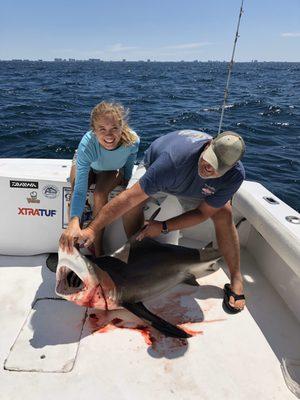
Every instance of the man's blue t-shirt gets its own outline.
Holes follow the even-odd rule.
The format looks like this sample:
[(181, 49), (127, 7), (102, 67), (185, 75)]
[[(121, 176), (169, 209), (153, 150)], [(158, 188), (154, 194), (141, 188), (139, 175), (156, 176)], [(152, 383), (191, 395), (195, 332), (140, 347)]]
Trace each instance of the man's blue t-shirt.
[(150, 196), (160, 191), (176, 195), (180, 197), (185, 197), (202, 200), (212, 207), (219, 208), (227, 203), (238, 189), (245, 178), (245, 172), (242, 164), (240, 161), (222, 176), (218, 178), (210, 179), (204, 179), (199, 176), (198, 171), (198, 162), (200, 155), (204, 149), (207, 142), (213, 138), (209, 135), (200, 131), (190, 130), (182, 130), (169, 133), (155, 140), (146, 151), (144, 160), (146, 171), (139, 182), (141, 187), (146, 194)]

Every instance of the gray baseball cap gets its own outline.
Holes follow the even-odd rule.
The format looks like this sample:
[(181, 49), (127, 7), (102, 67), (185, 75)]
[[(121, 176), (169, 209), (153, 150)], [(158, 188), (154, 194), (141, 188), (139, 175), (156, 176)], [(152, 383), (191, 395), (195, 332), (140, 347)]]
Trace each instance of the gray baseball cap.
[(237, 163), (242, 157), (245, 151), (245, 145), (244, 141), (241, 136), (235, 133), (230, 131), (226, 131), (216, 137), (211, 141), (210, 145), (206, 148), (202, 154), (202, 158), (206, 161), (221, 175), (223, 175)]

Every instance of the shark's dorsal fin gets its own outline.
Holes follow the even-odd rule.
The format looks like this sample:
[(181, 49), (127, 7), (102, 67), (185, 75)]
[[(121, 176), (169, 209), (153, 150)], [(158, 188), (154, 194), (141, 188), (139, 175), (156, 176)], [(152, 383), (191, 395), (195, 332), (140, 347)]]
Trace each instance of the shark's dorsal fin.
[(128, 261), (130, 250), (131, 242), (129, 241), (127, 241), (122, 247), (118, 249), (113, 253), (110, 256), (116, 258), (125, 263), (129, 262)]
[[(138, 230), (135, 234), (131, 236), (125, 244), (110, 255), (112, 257), (118, 258), (120, 260), (126, 263), (128, 262), (131, 244), (135, 242), (136, 240), (137, 235), (146, 227), (144, 225), (142, 228)], [(157, 208), (154, 212), (149, 219), (149, 221), (151, 221), (155, 219), (159, 212), (160, 212), (161, 208)]]

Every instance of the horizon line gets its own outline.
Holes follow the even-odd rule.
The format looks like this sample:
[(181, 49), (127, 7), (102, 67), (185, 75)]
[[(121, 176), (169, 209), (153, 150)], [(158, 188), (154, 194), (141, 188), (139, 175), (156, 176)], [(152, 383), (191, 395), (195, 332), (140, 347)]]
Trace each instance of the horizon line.
[[(113, 60), (100, 59), (96, 58), (83, 59), (67, 58), (69, 59), (63, 58), (55, 58), (50, 60), (38, 59), (25, 59), (14, 58), (10, 59), (0, 59), (0, 62), (58, 62), (56, 63), (63, 62), (73, 63), (76, 62), (92, 62), (97, 63), (110, 62), (114, 63), (115, 62), (119, 62), (123, 63), (130, 62), (135, 63), (142, 62), (149, 63), (158, 62), (156, 63), (162, 62), (185, 63), (183, 62), (190, 63), (202, 63), (211, 62), (228, 63), (231, 61), (227, 60), (201, 60), (197, 59), (193, 60), (161, 60), (149, 59), (131, 60), (127, 59)], [(299, 63), (300, 61), (280, 60), (264, 60), (252, 59), (250, 60), (238, 61), (234, 61), (234, 63), (263, 63), (270, 62), (295, 63)]]

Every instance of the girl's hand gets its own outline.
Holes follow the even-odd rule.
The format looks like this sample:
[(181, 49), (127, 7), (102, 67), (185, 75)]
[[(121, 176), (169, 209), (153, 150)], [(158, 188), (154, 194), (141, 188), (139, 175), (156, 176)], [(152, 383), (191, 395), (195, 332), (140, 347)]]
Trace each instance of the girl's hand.
[(61, 248), (69, 254), (73, 254), (73, 249), (74, 243), (76, 243), (81, 235), (81, 231), (79, 223), (79, 218), (77, 217), (73, 217), (69, 223), (67, 228), (62, 234), (59, 240), (59, 244)]

